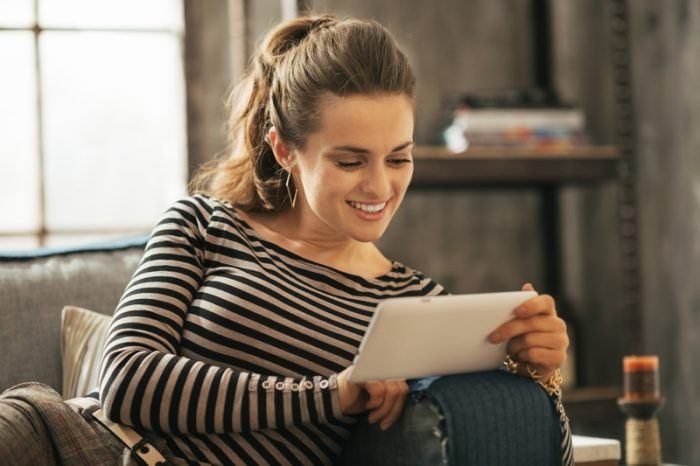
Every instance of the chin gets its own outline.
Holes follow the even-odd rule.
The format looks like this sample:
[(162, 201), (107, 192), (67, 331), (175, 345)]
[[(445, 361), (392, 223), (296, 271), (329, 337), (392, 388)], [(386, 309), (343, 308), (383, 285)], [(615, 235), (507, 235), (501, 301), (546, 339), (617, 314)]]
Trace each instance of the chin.
[(383, 234), (383, 232), (379, 234), (370, 235), (372, 234), (360, 234), (356, 235), (350, 234), (349, 236), (356, 241), (361, 242), (369, 243), (374, 242), (380, 239)]
[(353, 239), (360, 242), (373, 242), (378, 240), (382, 237), (388, 226), (389, 225), (378, 225), (374, 226), (368, 226), (364, 228), (360, 227), (352, 227), (347, 230), (347, 234)]

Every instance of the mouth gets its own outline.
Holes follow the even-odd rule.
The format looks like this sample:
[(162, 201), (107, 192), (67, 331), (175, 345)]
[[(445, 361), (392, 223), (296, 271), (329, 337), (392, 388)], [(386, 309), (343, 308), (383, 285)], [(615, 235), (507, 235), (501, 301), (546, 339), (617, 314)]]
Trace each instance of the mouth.
[(383, 217), (387, 207), (388, 201), (368, 203), (364, 203), (355, 201), (345, 201), (355, 212), (361, 219), (368, 220), (377, 220)]

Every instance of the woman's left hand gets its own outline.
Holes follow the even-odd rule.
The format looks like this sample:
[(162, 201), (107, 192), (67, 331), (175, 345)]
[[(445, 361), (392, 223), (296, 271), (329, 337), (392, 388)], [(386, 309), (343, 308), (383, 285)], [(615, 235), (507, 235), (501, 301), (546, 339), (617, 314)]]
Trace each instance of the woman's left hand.
[[(537, 295), (515, 309), (516, 318), (502, 325), (489, 335), (489, 339), (493, 344), (511, 339), (507, 346), (507, 350), (514, 360), (522, 362), (518, 365), (518, 374), (525, 376), (529, 376), (525, 363), (538, 372), (544, 380), (548, 379), (552, 373), (562, 365), (566, 359), (566, 350), (569, 345), (569, 340), (565, 321), (557, 316), (555, 303), (552, 297), (548, 295)], [(527, 283), (522, 287), (522, 291), (534, 291), (533, 285)]]

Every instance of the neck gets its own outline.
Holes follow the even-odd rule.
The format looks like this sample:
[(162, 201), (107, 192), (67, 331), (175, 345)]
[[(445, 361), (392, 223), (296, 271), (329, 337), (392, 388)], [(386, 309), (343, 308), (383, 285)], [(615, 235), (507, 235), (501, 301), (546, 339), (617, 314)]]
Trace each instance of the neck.
[(281, 233), (300, 250), (316, 257), (331, 261), (344, 259), (367, 251), (367, 245), (331, 228), (314, 214), (307, 206), (297, 203), (295, 209), (288, 209), (277, 214), (271, 225), (274, 230)]

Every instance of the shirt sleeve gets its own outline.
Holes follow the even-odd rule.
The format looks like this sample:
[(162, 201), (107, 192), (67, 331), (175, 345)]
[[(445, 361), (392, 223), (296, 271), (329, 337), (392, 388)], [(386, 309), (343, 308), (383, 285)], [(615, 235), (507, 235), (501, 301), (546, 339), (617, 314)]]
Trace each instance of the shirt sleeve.
[(441, 283), (433, 279), (434, 278), (425, 277), (422, 272), (416, 271), (416, 275), (418, 279), (421, 284), (421, 290), (415, 295), (424, 296), (442, 296), (451, 294)]
[(104, 412), (109, 419), (136, 427), (171, 433), (230, 433), (282, 428), (293, 425), (333, 423), (352, 424), (356, 419), (341, 414), (337, 393), (337, 373), (330, 376), (280, 377), (235, 370), (198, 361), (179, 355), (179, 351), (185, 318), (205, 275), (207, 240), (207, 226), (213, 209), (204, 196), (192, 196), (177, 201), (163, 215), (149, 238), (142, 259), (118, 303), (108, 334), (101, 361), (99, 395)]

